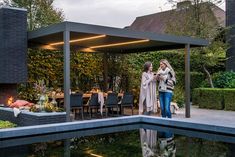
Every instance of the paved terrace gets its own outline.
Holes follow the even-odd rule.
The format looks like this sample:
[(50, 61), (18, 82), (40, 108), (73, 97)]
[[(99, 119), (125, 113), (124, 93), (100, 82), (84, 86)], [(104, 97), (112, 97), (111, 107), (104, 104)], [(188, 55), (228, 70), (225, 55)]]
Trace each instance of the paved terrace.
[[(185, 108), (180, 108), (180, 109), (176, 111), (176, 114), (172, 114), (172, 118), (174, 119), (183, 121), (188, 122), (192, 122), (204, 124), (208, 124), (218, 126), (223, 126), (235, 128), (235, 111), (214, 110), (212, 109), (202, 109), (197, 106), (191, 106), (191, 118), (185, 118)], [(138, 115), (138, 111), (136, 108), (134, 111), (135, 116), (137, 113)], [(127, 114), (131, 114), (131, 110), (127, 110)], [(158, 117), (161, 115), (157, 114), (156, 117)]]
[(176, 114), (173, 114), (173, 119), (182, 120), (186, 122), (192, 122), (204, 124), (208, 124), (212, 125), (230, 127), (235, 128), (235, 111), (227, 111), (219, 110), (205, 109), (201, 109), (196, 106), (192, 106), (191, 109), (191, 118), (185, 118), (185, 109), (183, 108), (176, 111)]
[[(191, 118), (185, 118), (185, 108), (180, 108), (180, 109), (176, 111), (176, 114), (172, 114), (172, 118), (178, 120), (187, 122), (191, 122), (205, 124), (213, 125), (218, 126), (223, 126), (235, 128), (235, 111), (214, 110), (212, 109), (202, 109), (197, 106), (191, 106)], [(131, 114), (131, 110), (125, 109), (127, 110), (126, 114)], [(137, 113), (138, 115), (138, 111), (136, 108), (134, 111), (135, 116)], [(158, 117), (161, 115), (157, 114), (156, 117)]]

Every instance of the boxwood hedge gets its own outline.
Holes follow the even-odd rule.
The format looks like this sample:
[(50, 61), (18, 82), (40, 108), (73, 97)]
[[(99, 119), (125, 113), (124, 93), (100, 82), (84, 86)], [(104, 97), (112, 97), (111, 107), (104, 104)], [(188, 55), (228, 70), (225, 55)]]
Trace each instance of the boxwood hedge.
[(193, 90), (192, 99), (192, 101), (193, 105), (197, 105), (201, 108), (213, 109), (226, 110), (231, 110), (235, 111), (235, 89), (217, 88), (197, 88)]
[(215, 109), (222, 110), (222, 109), (226, 110), (230, 110), (235, 111), (235, 88), (197, 88), (193, 90), (193, 92), (192, 101), (194, 105), (198, 105), (201, 108)]
[(215, 109), (219, 109), (220, 110), (224, 108), (223, 105), (222, 101), (223, 101), (222, 94), (221, 90), (217, 89), (207, 88), (196, 88), (198, 89), (194, 89), (193, 92), (192, 101), (194, 105), (198, 105), (201, 108)]

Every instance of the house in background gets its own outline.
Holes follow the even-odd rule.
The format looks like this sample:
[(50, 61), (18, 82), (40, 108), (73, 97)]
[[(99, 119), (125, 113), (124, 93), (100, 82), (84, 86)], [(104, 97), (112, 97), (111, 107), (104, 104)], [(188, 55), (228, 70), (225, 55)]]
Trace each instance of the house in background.
[[(137, 17), (134, 21), (130, 26), (125, 27), (125, 29), (147, 32), (151, 32), (161, 34), (171, 34), (188, 36), (206, 38), (212, 40), (218, 37), (225, 37), (221, 34), (218, 34), (218, 30), (224, 30), (220, 28), (230, 27), (235, 25), (235, 16), (234, 11), (235, 1), (230, 1), (226, 3), (226, 8), (227, 12), (226, 12), (215, 4), (209, 2), (205, 2), (197, 4), (192, 4), (190, 0), (186, 0), (178, 3), (176, 9), (165, 11), (143, 16)], [(232, 28), (227, 39), (230, 44), (230, 47), (227, 52), (226, 61), (226, 71), (231, 71), (229, 70), (235, 71), (235, 38), (233, 34), (235, 34), (235, 27)], [(199, 9), (196, 12), (195, 9)], [(197, 14), (196, 16), (195, 11)]]
[[(201, 3), (196, 6), (192, 5), (190, 1), (185, 1), (177, 3), (176, 9), (166, 11), (148, 15), (137, 17), (133, 23), (129, 26), (125, 28), (127, 29), (147, 32), (151, 32), (163, 34), (167, 33), (171, 34), (195, 36), (197, 32), (191, 32), (188, 30), (196, 31), (194, 27), (193, 22), (197, 23), (197, 25), (199, 21), (201, 24), (206, 23), (207, 26), (208, 24), (208, 28), (213, 34), (213, 30), (210, 29), (212, 28), (225, 27), (225, 11), (213, 4), (208, 2)], [(195, 18), (198, 21), (193, 21), (192, 15), (193, 16), (198, 16), (193, 13), (195, 13), (194, 9), (196, 9), (200, 8), (200, 12), (199, 10), (198, 12), (200, 15), (199, 19)], [(201, 35), (204, 32), (200, 32)], [(205, 34), (209, 34), (206, 31)], [(187, 33), (186, 31), (185, 29), (187, 29)], [(204, 30), (206, 30), (205, 27)]]
[(153, 14), (137, 17), (131, 25), (126, 27), (126, 29), (141, 31), (147, 32), (151, 32), (163, 34), (168, 34), (166, 33), (180, 35), (197, 36), (196, 34), (198, 33), (194, 26), (198, 25), (198, 21), (194, 21), (188, 22), (190, 20), (186, 18), (191, 18), (192, 21), (193, 12), (194, 9), (200, 8), (200, 14), (199, 21), (202, 25), (206, 23), (207, 28), (202, 27), (198, 29), (205, 32), (200, 32), (202, 38), (206, 38), (213, 39), (216, 35), (216, 29), (228, 27), (230, 29), (227, 35), (226, 39), (230, 46), (226, 54), (226, 71), (235, 71), (235, 8), (235, 0), (226, 0), (226, 12), (217, 6), (211, 3), (207, 2), (201, 3), (197, 5), (199, 6), (192, 5), (190, 1), (187, 0), (182, 2), (177, 3), (176, 9), (168, 10), (169, 11), (160, 12)]

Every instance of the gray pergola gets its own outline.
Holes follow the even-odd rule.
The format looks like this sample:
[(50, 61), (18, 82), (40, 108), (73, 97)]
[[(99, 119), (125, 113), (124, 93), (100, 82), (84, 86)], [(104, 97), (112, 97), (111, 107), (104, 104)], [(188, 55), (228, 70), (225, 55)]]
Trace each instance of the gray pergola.
[(186, 108), (185, 117), (188, 118), (190, 117), (190, 47), (199, 47), (206, 46), (210, 43), (207, 40), (191, 38), (191, 37), (178, 36), (159, 34), (148, 32), (144, 32), (132, 31), (127, 29), (123, 29), (100, 26), (95, 25), (85, 24), (70, 22), (64, 22), (57, 24), (53, 25), (33, 31), (28, 32), (28, 44), (30, 48), (38, 48), (56, 50), (63, 50), (64, 56), (64, 102), (66, 106), (67, 121), (70, 121), (70, 52), (71, 50), (87, 52), (119, 53), (122, 54), (140, 52), (144, 52), (156, 50), (183, 49), (181, 48), (185, 48), (185, 100)]

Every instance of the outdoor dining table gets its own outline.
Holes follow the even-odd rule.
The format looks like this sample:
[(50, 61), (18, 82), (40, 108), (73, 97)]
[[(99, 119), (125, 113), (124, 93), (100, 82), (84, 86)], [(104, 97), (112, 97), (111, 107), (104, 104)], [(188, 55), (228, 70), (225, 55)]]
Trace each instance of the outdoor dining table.
[[(57, 94), (56, 93), (55, 98), (57, 101), (62, 101), (64, 98), (64, 93), (59, 93), (61, 94)], [(86, 99), (88, 102), (90, 98), (92, 94), (92, 93), (84, 93), (83, 95), (83, 99)], [(101, 104), (100, 109), (100, 111), (102, 115), (103, 107), (105, 104), (103, 100), (103, 103), (100, 102), (100, 106)], [(108, 93), (103, 92), (99, 92), (97, 93), (102, 93), (105, 101), (106, 97), (107, 98)], [(122, 98), (123, 97), (123, 93), (118, 93), (118, 98)], [(88, 107), (88, 103), (84, 103), (86, 104), (82, 107)]]
[[(55, 95), (55, 99), (64, 99), (64, 93), (60, 93), (62, 94), (57, 94)], [(89, 99), (90, 98), (92, 94), (90, 93), (85, 93), (84, 95), (83, 93), (83, 98), (88, 98)], [(103, 93), (104, 98), (106, 98), (108, 94), (109, 93)], [(123, 95), (123, 93), (118, 93), (118, 97), (122, 97)]]

